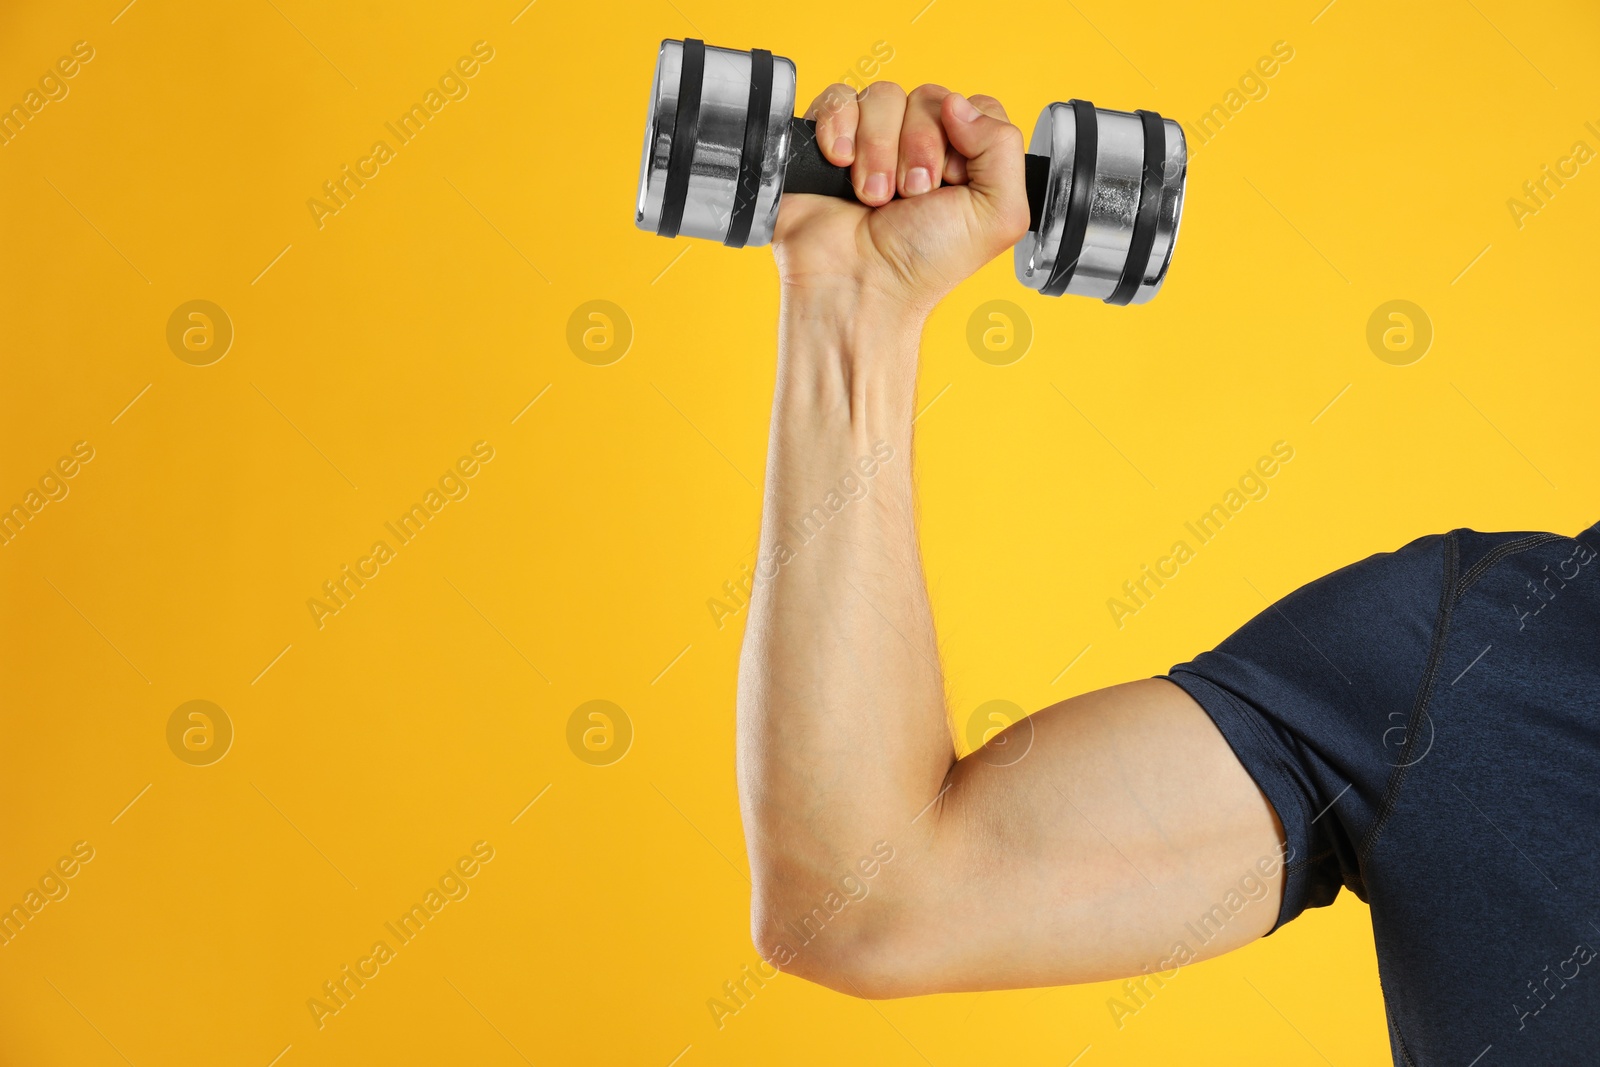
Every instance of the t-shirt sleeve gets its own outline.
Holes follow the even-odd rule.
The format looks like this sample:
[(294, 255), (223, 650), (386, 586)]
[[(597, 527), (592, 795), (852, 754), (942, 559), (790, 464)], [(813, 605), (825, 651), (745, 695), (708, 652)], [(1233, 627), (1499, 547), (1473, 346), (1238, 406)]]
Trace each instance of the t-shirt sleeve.
[(1365, 900), (1362, 845), (1377, 820), (1392, 773), (1411, 758), (1412, 716), (1432, 648), (1446, 580), (1446, 534), (1419, 539), (1398, 550), (1370, 557), (1307, 584), (1266, 609), (1212, 650), (1174, 668), (1164, 677), (1182, 687), (1207, 713), (1274, 808), (1285, 830), (1285, 893), (1274, 931), (1308, 908), (1330, 905), (1343, 884)]

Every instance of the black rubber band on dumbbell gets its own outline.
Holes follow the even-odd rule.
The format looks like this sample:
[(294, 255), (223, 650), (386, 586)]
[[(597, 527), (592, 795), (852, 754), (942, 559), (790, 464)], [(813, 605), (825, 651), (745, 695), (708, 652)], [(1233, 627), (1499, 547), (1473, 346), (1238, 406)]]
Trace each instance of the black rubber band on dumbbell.
[(1074, 99), (1068, 102), (1074, 111), (1075, 133), (1073, 168), (1063, 236), (1049, 278), (1041, 291), (1044, 295), (1059, 296), (1066, 291), (1081, 255), (1089, 219), (1097, 158), (1098, 122), (1096, 111), (1092, 102)]
[(1164, 183), (1163, 175), (1166, 152), (1164, 122), (1157, 113), (1139, 109), (1137, 113), (1143, 125), (1144, 146), (1141, 192), (1131, 236), (1127, 258), (1116, 288), (1103, 302), (1119, 306), (1128, 304), (1135, 295), (1143, 281), (1155, 240)]
[(696, 146), (705, 57), (705, 43), (698, 39), (687, 39), (683, 42), (682, 57), (675, 121), (666, 172), (665, 184), (657, 234), (669, 238), (678, 236), (686, 201), (691, 171)]
[(751, 49), (750, 88), (747, 106), (744, 136), (729, 228), (724, 241), (725, 246), (738, 248), (745, 245), (753, 223), (760, 186), (760, 179), (769, 122), (773, 76), (773, 58), (771, 52), (763, 49)]

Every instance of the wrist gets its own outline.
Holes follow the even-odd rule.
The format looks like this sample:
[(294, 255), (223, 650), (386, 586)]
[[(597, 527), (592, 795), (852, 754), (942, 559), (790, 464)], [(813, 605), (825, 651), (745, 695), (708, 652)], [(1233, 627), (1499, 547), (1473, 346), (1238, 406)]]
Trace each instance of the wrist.
[(926, 312), (893, 297), (860, 287), (820, 289), (785, 285), (782, 291), (779, 323), (778, 408), (849, 421), (852, 426), (900, 436), (909, 433), (910, 410), (914, 400), (918, 349)]
[(914, 345), (931, 310), (903, 294), (885, 290), (866, 281), (841, 279), (824, 283), (813, 281), (784, 281), (780, 288), (781, 328), (799, 326), (816, 333), (832, 332), (841, 337), (877, 341), (910, 338)]

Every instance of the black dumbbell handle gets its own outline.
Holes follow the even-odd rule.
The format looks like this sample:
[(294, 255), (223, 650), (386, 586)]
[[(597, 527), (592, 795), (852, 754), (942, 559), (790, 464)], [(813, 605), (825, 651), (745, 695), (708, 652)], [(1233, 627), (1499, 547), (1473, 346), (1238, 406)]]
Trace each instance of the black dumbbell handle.
[[(815, 120), (794, 117), (791, 121), (790, 148), (784, 183), (784, 192), (808, 193), (852, 200), (857, 199), (850, 177), (850, 168), (834, 166), (823, 156), (817, 143)], [(1025, 156), (1027, 198), (1030, 206), (1030, 230), (1037, 230), (1044, 201), (1050, 164), (1050, 157), (1030, 154)]]

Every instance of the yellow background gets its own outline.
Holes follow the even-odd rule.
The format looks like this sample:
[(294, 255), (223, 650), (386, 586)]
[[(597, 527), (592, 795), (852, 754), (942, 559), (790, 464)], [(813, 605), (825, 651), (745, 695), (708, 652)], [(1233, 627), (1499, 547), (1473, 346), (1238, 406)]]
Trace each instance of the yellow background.
[[(1124, 309), (1027, 293), (1000, 259), (945, 301), (924, 336), (917, 460), (927, 564), (957, 723), (989, 699), (1036, 707), (1165, 667), (1215, 643), (1272, 599), (1341, 564), (1450, 526), (1576, 531), (1596, 520), (1594, 298), (1600, 165), (1590, 164), (1519, 230), (1505, 202), (1600, 124), (1594, 8), (1579, 3), (1244, 4), (721, 2), (421, 4), (107, 0), (6, 6), (0, 14), (0, 103), (16, 102), (79, 39), (96, 55), (0, 154), (1, 505), (17, 504), (57, 458), (85, 439), (96, 456), (0, 555), (5, 610), (0, 903), (10, 906), (80, 839), (97, 854), (0, 954), (0, 1061), (7, 1064), (370, 1063), (897, 1064), (1388, 1063), (1367, 912), (1349, 895), (1244, 951), (1188, 969), (1118, 1031), (1100, 986), (864, 1004), (783, 976), (717, 1029), (706, 1003), (754, 957), (731, 748), (740, 615), (718, 631), (706, 603), (754, 557), (774, 360), (775, 283), (769, 253), (651, 237), (631, 224), (642, 120), (658, 40), (688, 36), (791, 56), (806, 100), (885, 41), (894, 53), (878, 76), (998, 95), (1024, 128), (1055, 98), (1154, 109), (1186, 123), (1193, 153), (1182, 237), (1166, 288), (1152, 305)], [(1256, 502), (1119, 631), (1104, 604), (1279, 438), (1297, 451)], [(319, 631), (305, 605), (479, 439), (496, 449), (469, 489)], [(496, 849), (469, 887), (319, 1032), (306, 1004), (479, 839)], [(319, 231), (306, 204), (480, 39), (495, 50), (469, 87)], [(1014, 300), (1032, 320), (1033, 348), (1009, 367), (981, 362), (965, 343), (968, 315), (991, 299)], [(192, 298), (224, 307), (237, 336), (220, 363), (191, 367), (167, 348), (167, 317)], [(225, 708), (237, 735), (220, 763), (190, 767), (166, 746), (168, 716), (194, 698)], [(1436, 337), (1419, 363), (1392, 367), (1367, 348), (1367, 317), (1391, 298), (1424, 307)], [(625, 708), (636, 736), (619, 763), (587, 766), (566, 745), (568, 715), (593, 698)], [(621, 361), (593, 367), (567, 347), (568, 316), (593, 298), (625, 308), (635, 336)], [(1295, 54), (1210, 144), (1196, 144), (1193, 124), (1281, 39)]]

